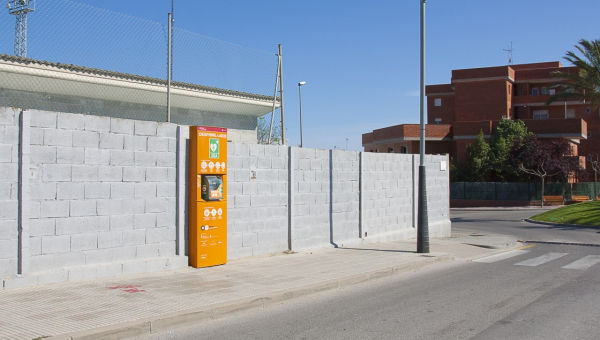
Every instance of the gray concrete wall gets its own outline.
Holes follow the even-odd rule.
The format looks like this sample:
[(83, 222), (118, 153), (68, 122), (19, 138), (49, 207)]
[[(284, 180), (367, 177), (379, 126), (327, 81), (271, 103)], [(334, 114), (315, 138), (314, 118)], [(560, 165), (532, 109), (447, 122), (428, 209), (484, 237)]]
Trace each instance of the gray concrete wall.
[[(31, 110), (23, 112), (4, 107), (0, 112), (0, 277), (6, 288), (187, 267), (186, 212), (187, 126), (101, 116)], [(418, 172), (418, 155), (381, 154), (228, 143), (228, 259), (234, 259), (292, 250), (299, 251), (415, 237)], [(448, 210), (448, 171), (441, 171), (440, 162), (447, 162), (447, 156), (426, 156), (430, 231), (431, 236), (448, 236), (450, 229)]]
[(330, 150), (299, 148), (292, 148), (293, 178), (291, 183), (294, 198), (293, 211), (292, 245), (293, 249), (300, 250), (326, 246), (330, 243), (330, 170)]
[(5, 282), (5, 285), (40, 284), (186, 267), (188, 258), (176, 254), (177, 239), (176, 220), (176, 161), (178, 156), (177, 125), (88, 115), (31, 110), (24, 113), (31, 118), (30, 125), (22, 127), (30, 133), (29, 146), (31, 151), (28, 174), (30, 198), (20, 203), (28, 209), (29, 234), (28, 253), (21, 254), (29, 263), (29, 275)]
[(413, 229), (413, 202), (414, 198), (413, 187), (414, 180), (413, 175), (413, 155), (399, 154), (363, 153), (363, 165), (365, 170), (363, 174), (364, 186), (364, 206), (363, 210), (364, 218), (363, 238), (366, 231), (368, 237), (380, 237), (407, 229)]
[(18, 261), (18, 173), (19, 169), (18, 164), (19, 158), (18, 154), (19, 150), (19, 112), (15, 109), (2, 107), (0, 110), (0, 278), (15, 274), (17, 273)]
[[(449, 237), (450, 226), (449, 205), (449, 159), (447, 155), (440, 156), (426, 155), (425, 157), (428, 203), (428, 216), (431, 236), (436, 237)], [(445, 170), (441, 170), (441, 162), (445, 162)], [(418, 163), (418, 156), (416, 160)]]
[(336, 245), (340, 246), (359, 239), (359, 232), (360, 220), (359, 216), (360, 198), (360, 158), (361, 153), (357, 152), (335, 150), (331, 152), (331, 179), (332, 183), (331, 190), (331, 205), (332, 231), (333, 235), (332, 240)]
[(283, 146), (272, 146), (228, 143), (228, 174), (227, 178), (228, 226), (228, 258), (232, 259), (279, 252), (287, 250), (288, 200), (288, 148)]

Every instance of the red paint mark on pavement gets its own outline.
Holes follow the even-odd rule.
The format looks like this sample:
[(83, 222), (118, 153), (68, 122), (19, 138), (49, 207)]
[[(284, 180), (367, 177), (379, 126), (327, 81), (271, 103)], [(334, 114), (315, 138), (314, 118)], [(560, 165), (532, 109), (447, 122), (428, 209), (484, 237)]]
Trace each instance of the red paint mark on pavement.
[(130, 293), (145, 292), (145, 290), (137, 289), (142, 286), (138, 285), (135, 286), (131, 285), (126, 285), (125, 286), (121, 286), (109, 287), (106, 288), (114, 290), (119, 290)]

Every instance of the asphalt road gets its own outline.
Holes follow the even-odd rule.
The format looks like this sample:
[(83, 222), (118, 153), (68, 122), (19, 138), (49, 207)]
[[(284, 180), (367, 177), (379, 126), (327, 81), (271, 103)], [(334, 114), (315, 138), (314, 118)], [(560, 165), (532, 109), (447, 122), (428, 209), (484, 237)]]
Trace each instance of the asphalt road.
[[(543, 244), (529, 244), (521, 249), (466, 262), (460, 262), (386, 280), (353, 287), (349, 289), (279, 306), (259, 313), (240, 315), (173, 332), (153, 335), (144, 339), (410, 339), (599, 339), (600, 325), (597, 321), (600, 317), (600, 247), (575, 245)], [(596, 230), (588, 228), (557, 228), (533, 225), (520, 221), (531, 212), (515, 211), (485, 212), (453, 211), (453, 229), (458, 233), (490, 233), (511, 234), (521, 238), (555, 242), (590, 243), (599, 237)]]
[(525, 219), (548, 210), (549, 209), (520, 209), (482, 210), (454, 209), (451, 211), (452, 229), (452, 233), (457, 235), (466, 234), (496, 234), (511, 235), (516, 237), (521, 240), (555, 242), (584, 243), (591, 243), (600, 244), (600, 229), (587, 227), (577, 227), (554, 225), (545, 225), (529, 223), (524, 221)]

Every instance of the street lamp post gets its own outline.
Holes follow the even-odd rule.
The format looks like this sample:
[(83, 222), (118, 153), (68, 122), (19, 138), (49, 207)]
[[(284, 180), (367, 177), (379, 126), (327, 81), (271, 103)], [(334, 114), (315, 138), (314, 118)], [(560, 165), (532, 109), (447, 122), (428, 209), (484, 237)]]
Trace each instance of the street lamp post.
[(303, 145), (302, 125), (302, 109), (301, 90), (301, 86), (307, 83), (304, 81), (302, 81), (298, 83), (299, 91), (299, 104), (300, 112), (299, 110), (300, 116), (300, 147), (304, 146)]
[(419, 177), (419, 189), (417, 227), (417, 253), (429, 253), (429, 241), (427, 207), (426, 178), (426, 171), (424, 163), (425, 153), (425, 6), (426, 0), (420, 0), (421, 11), (420, 30), (420, 52), (421, 56), (420, 65), (420, 154)]

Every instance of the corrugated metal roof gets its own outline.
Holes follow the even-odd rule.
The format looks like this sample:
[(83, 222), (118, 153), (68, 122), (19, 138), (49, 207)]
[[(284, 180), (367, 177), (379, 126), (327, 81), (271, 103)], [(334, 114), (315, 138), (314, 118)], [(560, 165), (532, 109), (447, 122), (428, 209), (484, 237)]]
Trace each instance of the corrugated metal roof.
[[(135, 81), (150, 84), (155, 84), (167, 86), (167, 80), (163, 79), (143, 76), (119, 72), (68, 64), (50, 62), (4, 54), (0, 54), (0, 60), (8, 62), (30, 65), (29, 64), (41, 65), (69, 71), (81, 74), (90, 74), (118, 79)], [(271, 102), (274, 97), (243, 92), (224, 89), (189, 83), (172, 81), (171, 84), (172, 88), (188, 89), (217, 94), (258, 100), (262, 100)]]

